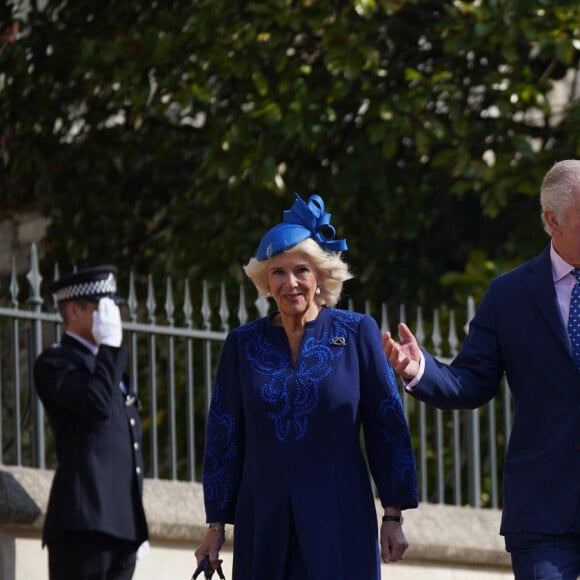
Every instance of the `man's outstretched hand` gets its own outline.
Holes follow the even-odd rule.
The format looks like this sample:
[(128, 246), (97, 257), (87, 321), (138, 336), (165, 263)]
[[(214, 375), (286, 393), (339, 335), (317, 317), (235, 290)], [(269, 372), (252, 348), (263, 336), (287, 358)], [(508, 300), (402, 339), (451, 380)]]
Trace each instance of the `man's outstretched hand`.
[(394, 370), (406, 381), (412, 380), (418, 374), (421, 357), (421, 351), (414, 335), (405, 323), (399, 323), (398, 328), (400, 342), (395, 341), (389, 331), (383, 336), (382, 341), (384, 352)]

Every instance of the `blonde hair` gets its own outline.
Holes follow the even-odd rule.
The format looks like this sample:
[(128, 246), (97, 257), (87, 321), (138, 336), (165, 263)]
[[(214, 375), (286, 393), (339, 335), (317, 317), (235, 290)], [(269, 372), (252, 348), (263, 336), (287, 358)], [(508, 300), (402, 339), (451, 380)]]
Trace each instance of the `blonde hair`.
[[(284, 251), (286, 254), (303, 253), (311, 260), (317, 271), (320, 293), (315, 295), (315, 304), (333, 307), (339, 302), (343, 284), (347, 280), (353, 278), (348, 266), (341, 258), (341, 254), (336, 252), (328, 252), (322, 249), (311, 237)], [(269, 295), (267, 276), (267, 269), (269, 260), (260, 261), (253, 257), (244, 267), (244, 271), (256, 287), (260, 295), (265, 296)]]

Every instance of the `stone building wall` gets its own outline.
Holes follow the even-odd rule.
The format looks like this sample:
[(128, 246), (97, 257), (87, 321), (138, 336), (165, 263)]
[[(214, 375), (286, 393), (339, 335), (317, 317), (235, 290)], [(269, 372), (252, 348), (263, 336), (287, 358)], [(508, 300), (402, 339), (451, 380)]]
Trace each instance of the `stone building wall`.
[(45, 236), (48, 220), (36, 213), (23, 213), (6, 218), (0, 223), (0, 279), (10, 275), (14, 262), (18, 273), (27, 272), (29, 267), (30, 247), (32, 243), (39, 244)]

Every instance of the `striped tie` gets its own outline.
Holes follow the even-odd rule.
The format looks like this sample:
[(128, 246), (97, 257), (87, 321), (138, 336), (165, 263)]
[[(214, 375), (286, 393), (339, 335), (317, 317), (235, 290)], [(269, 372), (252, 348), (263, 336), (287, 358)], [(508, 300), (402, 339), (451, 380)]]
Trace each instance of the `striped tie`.
[(573, 288), (571, 296), (569, 317), (568, 322), (568, 331), (571, 343), (572, 351), (577, 365), (580, 369), (580, 269), (576, 268), (572, 272), (576, 279), (577, 280)]

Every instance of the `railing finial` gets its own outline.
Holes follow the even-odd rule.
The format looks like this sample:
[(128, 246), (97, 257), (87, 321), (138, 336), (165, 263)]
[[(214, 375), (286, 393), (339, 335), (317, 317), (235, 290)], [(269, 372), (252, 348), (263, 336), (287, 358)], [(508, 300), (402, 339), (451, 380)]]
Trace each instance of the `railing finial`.
[(43, 302), (40, 292), (40, 287), (42, 279), (39, 268), (37, 250), (36, 245), (32, 242), (30, 256), (30, 270), (26, 276), (31, 288), (32, 293), (31, 294), (28, 301), (32, 304), (33, 308), (39, 309)]

